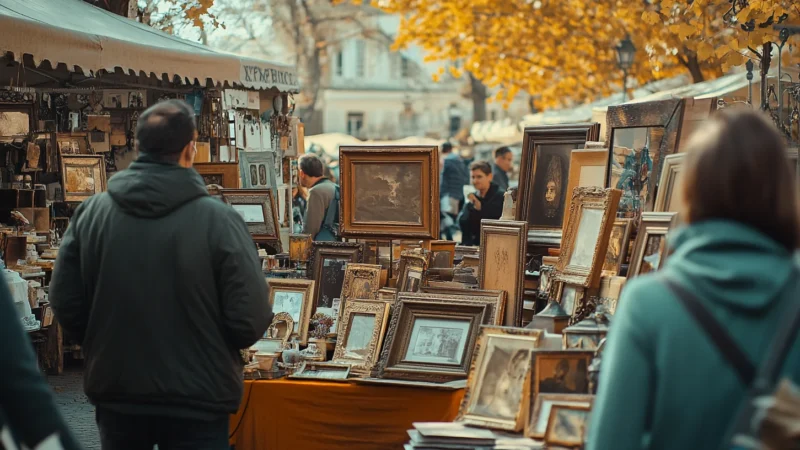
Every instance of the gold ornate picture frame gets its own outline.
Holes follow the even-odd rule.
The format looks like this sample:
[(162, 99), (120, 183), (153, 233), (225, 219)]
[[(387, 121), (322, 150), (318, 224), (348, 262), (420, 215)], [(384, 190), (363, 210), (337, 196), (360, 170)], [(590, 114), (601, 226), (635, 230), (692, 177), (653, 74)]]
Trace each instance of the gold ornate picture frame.
[(433, 382), (447, 382), (468, 377), (476, 341), (482, 324), (489, 312), (490, 304), (465, 300), (464, 297), (436, 298), (421, 299), (417, 294), (400, 294), (396, 309), (393, 313), (379, 365), (379, 378), (383, 378)]
[(339, 151), (341, 195), (340, 210), (340, 230), (343, 237), (354, 238), (365, 237), (438, 239), (439, 233), (439, 202), (430, 200), (439, 198), (439, 162), (437, 146), (341, 146)]
[(378, 361), (387, 325), (391, 306), (388, 302), (353, 300), (345, 305), (341, 320), (339, 324), (339, 335), (332, 360), (333, 363), (351, 364), (351, 373), (360, 376), (365, 376), (370, 373)]
[[(470, 425), (516, 432), (523, 428), (525, 412), (531, 399), (529, 377), (533, 355), (539, 344), (542, 334), (541, 330), (501, 327), (488, 327), (484, 326), (478, 339), (463, 399), (459, 412), (459, 419)], [(498, 385), (507, 387), (501, 392), (495, 392)]]
[(664, 263), (668, 253), (666, 243), (667, 234), (674, 225), (677, 219), (677, 213), (671, 212), (643, 212), (636, 240), (634, 244), (631, 260), (627, 275), (629, 280), (639, 275), (657, 271)]
[(223, 200), (242, 216), (254, 241), (258, 243), (270, 243), (276, 246), (280, 252), (282, 247), (276, 201), (273, 191), (269, 190), (247, 189), (223, 189), (219, 191)]
[(562, 228), (566, 228), (572, 199), (572, 193), (575, 187), (598, 187), (603, 188), (605, 184), (605, 173), (608, 157), (608, 150), (605, 148), (598, 149), (594, 148), (585, 148), (583, 149), (577, 149), (572, 151), (569, 169), (569, 178), (566, 191), (566, 198)]
[(345, 268), (345, 272), (341, 295), (340, 312), (337, 322), (341, 322), (342, 313), (346, 307), (347, 303), (352, 300), (377, 300), (377, 293), (380, 288), (381, 270), (381, 266), (370, 264), (348, 264)]
[(591, 408), (594, 399), (594, 395), (564, 394), (540, 394), (531, 400), (530, 409), (524, 429), (524, 435), (529, 438), (536, 439), (543, 439), (546, 433), (551, 410), (554, 405), (587, 407)]
[(683, 206), (683, 200), (681, 192), (681, 187), (680, 178), (686, 156), (685, 152), (669, 155), (664, 158), (663, 167), (653, 210), (656, 212), (680, 212)]
[(398, 293), (403, 292), (418, 292), (425, 283), (425, 277), (429, 262), (430, 254), (419, 250), (404, 250), (401, 254), (399, 265), (397, 287)]
[(274, 314), (273, 319), (266, 332), (265, 333), (265, 338), (274, 339), (280, 339), (284, 345), (288, 342), (291, 337), (295, 332), (295, 321), (288, 312), (278, 312)]
[(102, 154), (98, 155), (75, 155), (61, 154), (61, 173), (64, 201), (69, 202), (81, 202), (94, 195), (106, 191), (107, 187), (105, 164)]
[(483, 324), (488, 325), (501, 326), (505, 318), (506, 292), (498, 290), (464, 289), (441, 288), (426, 286), (418, 293), (406, 293), (402, 294), (403, 298), (414, 299), (440, 299), (444, 300), (451, 299), (456, 299), (489, 304), (490, 308)]
[(523, 303), (524, 279), (524, 268), (526, 260), (528, 222), (514, 221), (497, 221), (483, 219), (481, 225), (481, 241), (483, 245), (479, 262), (479, 288), (487, 290), (501, 290), (507, 293), (507, 300), (503, 325), (508, 326), (520, 326), (521, 322)]
[(593, 288), (598, 286), (610, 236), (614, 223), (621, 192), (615, 189), (605, 189), (594, 187), (579, 188), (574, 189), (568, 224), (565, 230), (558, 262), (557, 269), (560, 273), (560, 279), (568, 283)]
[(268, 278), (267, 282), (270, 288), (269, 303), (274, 313), (284, 312), (289, 314), (294, 323), (293, 335), (298, 337), (301, 345), (306, 345), (308, 340), (308, 331), (311, 314), (314, 288), (314, 281), (310, 280), (294, 279), (286, 279)]

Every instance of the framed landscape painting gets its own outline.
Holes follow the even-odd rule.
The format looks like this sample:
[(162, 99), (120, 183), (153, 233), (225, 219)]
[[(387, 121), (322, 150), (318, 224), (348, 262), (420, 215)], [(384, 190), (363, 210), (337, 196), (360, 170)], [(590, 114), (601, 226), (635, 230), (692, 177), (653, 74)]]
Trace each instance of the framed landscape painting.
[(439, 202), (430, 200), (439, 198), (439, 163), (437, 147), (401, 146), (341, 146), (340, 151), (340, 182), (341, 188), (340, 217), (340, 228), (342, 236), (351, 238), (366, 237), (437, 239), (439, 234)]
[(98, 193), (106, 191), (106, 177), (105, 164), (102, 155), (67, 155), (61, 154), (61, 172), (64, 191), (64, 200), (67, 202), (80, 202)]

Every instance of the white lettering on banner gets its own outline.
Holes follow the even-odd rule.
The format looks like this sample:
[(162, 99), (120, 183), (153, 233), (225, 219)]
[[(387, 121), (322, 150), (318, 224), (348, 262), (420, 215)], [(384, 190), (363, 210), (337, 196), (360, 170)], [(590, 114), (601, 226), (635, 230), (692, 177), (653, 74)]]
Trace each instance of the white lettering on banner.
[(263, 68), (258, 66), (248, 65), (243, 65), (244, 73), (244, 78), (241, 82), (248, 83), (255, 83), (273, 86), (285, 86), (298, 87), (298, 81), (296, 76), (293, 72), (280, 70), (273, 68)]

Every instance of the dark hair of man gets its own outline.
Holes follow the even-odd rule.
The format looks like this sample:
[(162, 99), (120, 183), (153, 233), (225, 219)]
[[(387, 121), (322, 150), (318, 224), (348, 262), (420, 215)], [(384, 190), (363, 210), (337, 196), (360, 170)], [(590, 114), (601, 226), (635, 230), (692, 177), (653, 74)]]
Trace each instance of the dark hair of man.
[(441, 145), (441, 153), (444, 154), (449, 154), (452, 150), (452, 145), (450, 142), (446, 142)]
[(482, 172), (486, 175), (492, 174), (492, 168), (490, 164), (486, 161), (476, 161), (470, 164), (470, 171), (474, 171), (478, 170)]
[(322, 177), (324, 173), (324, 169), (322, 161), (315, 155), (311, 154), (303, 154), (298, 160), (298, 168), (304, 172), (307, 176), (314, 177)]
[(178, 100), (160, 102), (149, 108), (139, 117), (135, 134), (137, 148), (139, 152), (158, 160), (174, 162), (178, 161), (184, 148), (195, 139), (196, 125), (194, 111), (186, 102)]
[(681, 175), (683, 204), (681, 215), (688, 224), (717, 219), (733, 221), (749, 226), (772, 238), (792, 253), (800, 247), (800, 203), (794, 165), (790, 161), (784, 139), (776, 128), (763, 113), (752, 110), (723, 110), (717, 114), (692, 136), (687, 147), (687, 155)]
[(511, 150), (506, 146), (505, 146), (497, 148), (494, 152), (494, 157), (497, 158), (502, 157), (509, 153), (511, 153)]

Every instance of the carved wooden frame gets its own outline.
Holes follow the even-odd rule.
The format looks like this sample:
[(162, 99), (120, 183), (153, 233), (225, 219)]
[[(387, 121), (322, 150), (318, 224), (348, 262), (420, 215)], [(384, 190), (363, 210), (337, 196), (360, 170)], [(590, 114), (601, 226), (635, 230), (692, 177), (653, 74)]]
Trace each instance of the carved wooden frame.
[(424, 286), (419, 293), (404, 293), (402, 298), (417, 299), (456, 299), (490, 304), (491, 307), (484, 321), (484, 325), (488, 325), (501, 326), (504, 319), (506, 300), (506, 292), (501, 290), (461, 289), (441, 288)]
[(525, 425), (524, 434), (527, 438), (538, 439), (543, 439), (546, 432), (547, 425), (545, 425), (545, 429), (540, 432), (536, 429), (536, 424), (539, 420), (542, 411), (542, 404), (546, 401), (551, 401), (553, 405), (560, 404), (582, 404), (591, 407), (594, 399), (594, 395), (568, 394), (541, 394), (532, 398), (532, 400)]
[[(260, 205), (262, 209), (264, 221), (263, 223), (247, 223), (246, 225), (254, 241), (258, 243), (270, 243), (276, 245), (279, 251), (282, 251), (282, 243), (280, 233), (280, 224), (277, 211), (275, 193), (268, 189), (264, 190), (258, 189), (221, 189), (220, 192), (223, 200), (232, 207), (235, 205)], [(272, 228), (275, 232), (270, 234), (268, 221), (271, 221)]]
[(286, 329), (290, 331), (284, 336), (280, 338), (274, 338), (282, 340), (284, 345), (286, 344), (294, 333), (294, 327), (295, 323), (290, 314), (283, 312), (279, 312), (274, 314), (273, 319), (270, 325), (267, 330), (266, 335), (271, 338), (272, 334), (272, 330), (276, 329), (280, 323), (286, 323)]
[[(561, 273), (559, 278), (568, 283), (579, 285), (589, 288), (593, 288), (599, 285), (602, 268), (605, 258), (608, 242), (614, 223), (619, 202), (621, 191), (614, 189), (605, 189), (594, 187), (576, 188), (573, 194), (568, 224), (565, 230), (558, 262), (556, 269)], [(570, 260), (573, 255), (583, 212), (588, 209), (594, 209), (602, 211), (603, 215), (600, 226), (600, 230), (593, 254), (592, 261), (589, 267), (570, 264)]]
[(423, 287), (427, 279), (426, 274), (429, 262), (430, 254), (429, 252), (422, 253), (415, 250), (404, 250), (401, 254), (398, 272), (397, 289), (398, 293), (405, 292), (417, 292), (415, 291), (406, 291), (405, 286), (407, 282), (410, 271), (416, 271), (420, 273), (420, 279), (419, 288)]
[[(382, 270), (380, 265), (348, 263), (346, 267), (340, 300), (339, 315), (336, 323), (340, 323), (346, 303), (352, 300), (377, 300), (377, 294), (380, 287), (381, 272)], [(354, 297), (353, 288), (353, 284), (356, 279), (367, 279), (372, 289), (370, 296), (364, 297)]]
[(482, 386), (485, 367), (489, 361), (483, 362), (487, 357), (487, 345), (490, 338), (494, 338), (502, 340), (520, 340), (529, 341), (530, 361), (526, 364), (529, 369), (536, 349), (539, 345), (542, 334), (541, 330), (506, 327), (493, 327), (483, 326), (476, 344), (467, 383), (457, 420), (462, 420), (465, 424), (483, 427), (517, 432), (522, 429), (527, 405), (531, 398), (530, 393), (529, 373), (522, 384), (519, 408), (513, 420), (484, 416), (473, 412), (474, 404), (478, 400), (473, 398)]
[(488, 244), (488, 236), (492, 234), (502, 234), (515, 236), (518, 240), (517, 248), (510, 251), (516, 252), (518, 263), (516, 273), (507, 274), (515, 280), (515, 292), (507, 292), (507, 301), (505, 309), (505, 317), (502, 323), (506, 326), (520, 326), (523, 306), (524, 278), (524, 268), (526, 263), (527, 237), (528, 223), (523, 221), (497, 221), (484, 219), (481, 223), (481, 241), (483, 245), (480, 255), (478, 279), (480, 288), (487, 290), (494, 290), (496, 286), (487, 286), (486, 274), (487, 258), (491, 251)]
[[(568, 448), (582, 447), (585, 441), (585, 431), (588, 425), (589, 415), (591, 411), (591, 407), (587, 405), (583, 406), (573, 405), (553, 405), (550, 411), (544, 439), (547, 445), (552, 446), (558, 446)], [(572, 410), (585, 412), (587, 422), (583, 428), (584, 434), (570, 441), (557, 439), (555, 436), (550, 437), (554, 431), (554, 426), (556, 422), (556, 416), (559, 410)]]
[[(346, 364), (339, 364), (327, 362), (308, 361), (304, 361), (296, 372), (288, 377), (292, 379), (310, 380), (329, 381), (346, 381), (350, 374), (351, 366)], [(329, 378), (305, 375), (306, 370), (313, 370), (343, 373), (343, 376), (339, 378)]]
[[(102, 154), (94, 155), (73, 155), (61, 154), (61, 179), (62, 183), (64, 200), (67, 202), (81, 202), (90, 197), (99, 193), (105, 192), (107, 188), (107, 182), (104, 158)], [(67, 191), (67, 168), (72, 166), (85, 167), (91, 168), (96, 185), (94, 193), (88, 195), (80, 193), (71, 193)]]
[[(587, 141), (595, 141), (599, 140), (600, 123), (582, 123), (551, 125), (528, 127), (524, 129), (519, 181), (519, 189), (517, 197), (516, 220), (528, 223), (528, 216), (530, 212), (530, 201), (533, 196), (534, 178), (538, 162), (536, 148), (540, 145), (574, 144), (578, 148), (582, 148)], [(562, 227), (541, 227), (529, 225), (528, 241), (532, 243), (555, 244), (559, 242)], [(567, 188), (568, 180), (564, 180), (564, 188)], [(568, 211), (565, 207), (564, 214), (566, 215)], [(566, 197), (571, 194), (567, 190)]]
[[(604, 174), (607, 166), (608, 150), (604, 148), (600, 149), (588, 148), (584, 149), (577, 149), (572, 151), (569, 172), (569, 177), (567, 187), (563, 222), (562, 229), (566, 228), (572, 199), (572, 193), (575, 187), (581, 187), (581, 170), (585, 167), (600, 167)], [(604, 187), (604, 181), (596, 187)]]
[[(392, 315), (379, 365), (379, 378), (434, 382), (447, 382), (468, 377), (475, 345), (481, 326), (485, 321), (490, 309), (490, 304), (467, 300), (463, 297), (455, 297), (421, 298), (415, 294), (400, 294), (396, 309)], [(419, 318), (469, 321), (469, 327), (466, 339), (463, 343), (463, 351), (461, 359), (458, 363), (446, 364), (405, 361), (404, 358), (409, 348), (415, 321)]]
[(213, 162), (209, 163), (197, 163), (193, 164), (193, 168), (201, 175), (222, 175), (223, 183), (222, 187), (226, 189), (239, 189), (239, 167), (238, 163), (232, 163)]
[(360, 263), (363, 261), (364, 247), (364, 243), (340, 242), (313, 242), (310, 259), (308, 264), (307, 278), (315, 280), (315, 290), (314, 295), (313, 310), (316, 311), (320, 298), (322, 286), (322, 280), (321, 280), (323, 264), (326, 257), (335, 258), (350, 258), (348, 264), (355, 263)]
[(649, 181), (648, 191), (642, 211), (652, 211), (655, 199), (655, 195), (660, 177), (663, 158), (677, 152), (682, 127), (683, 115), (685, 103), (684, 99), (669, 99), (657, 101), (608, 106), (607, 115), (607, 129), (608, 157), (605, 186), (610, 188), (611, 174), (613, 164), (614, 138), (616, 130), (626, 128), (664, 128), (664, 136), (661, 141), (657, 152), (651, 151), (653, 165)]
[(306, 345), (308, 340), (309, 323), (311, 316), (314, 287), (314, 280), (268, 278), (267, 282), (270, 289), (269, 298), (269, 303), (270, 307), (274, 307), (274, 301), (275, 295), (278, 290), (303, 293), (303, 302), (300, 312), (300, 322), (294, 324), (296, 331), (292, 334), (298, 337), (301, 345)]
[[(340, 231), (342, 236), (355, 238), (364, 237), (437, 239), (439, 235), (439, 202), (431, 199), (439, 199), (439, 162), (437, 146), (341, 146), (339, 151), (341, 195), (340, 208)], [(355, 207), (355, 174), (353, 168), (356, 163), (390, 164), (411, 163), (421, 164), (420, 201), (422, 206), (421, 223), (417, 225), (404, 222), (357, 222), (354, 217)]]
[[(339, 334), (333, 356), (332, 362), (350, 364), (352, 374), (363, 376), (368, 375), (378, 361), (389, 317), (391, 305), (387, 302), (352, 300), (344, 306), (341, 320), (339, 324)], [(346, 357), (346, 346), (351, 329), (352, 317), (357, 314), (375, 316), (375, 326), (367, 349), (366, 356), (363, 360)]]
[[(642, 214), (641, 222), (635, 242), (627, 276), (629, 280), (639, 275), (643, 261), (645, 249), (648, 240), (650, 236), (659, 235), (665, 237), (669, 231), (674, 225), (677, 219), (677, 213), (671, 212), (648, 212)], [(659, 264), (659, 268), (663, 267), (668, 251), (665, 245)]]
[[(629, 244), (631, 232), (633, 228), (633, 219), (627, 218), (617, 218), (612, 227), (612, 234), (615, 227), (620, 226), (624, 227), (621, 239), (621, 243), (620, 252), (614, 265), (614, 270), (607, 270), (604, 262), (602, 270), (605, 274), (613, 273), (613, 276), (617, 276), (628, 255)], [(611, 234), (609, 237), (609, 241), (606, 252), (608, 255), (608, 247), (610, 247), (611, 241)]]
[(658, 212), (680, 212), (678, 211), (670, 211), (667, 209), (672, 200), (673, 194), (678, 184), (680, 174), (682, 170), (687, 153), (677, 153), (664, 157), (663, 166), (654, 205), (653, 211)]

